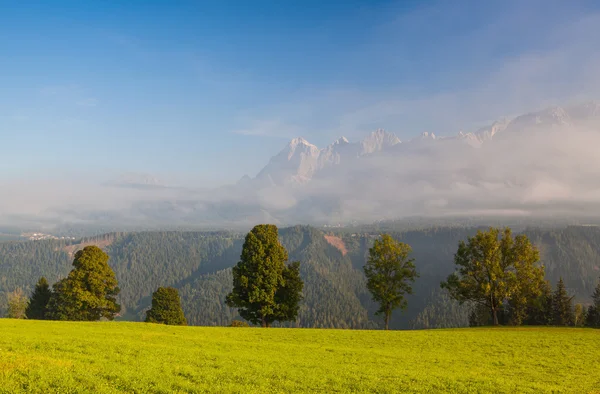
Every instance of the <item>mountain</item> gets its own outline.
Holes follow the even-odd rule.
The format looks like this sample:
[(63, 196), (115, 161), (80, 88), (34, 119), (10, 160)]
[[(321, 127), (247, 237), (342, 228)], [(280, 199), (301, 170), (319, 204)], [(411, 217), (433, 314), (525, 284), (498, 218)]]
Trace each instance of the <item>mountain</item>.
[(360, 142), (360, 155), (365, 155), (370, 154), (384, 150), (393, 146), (401, 143), (400, 139), (392, 133), (388, 133), (382, 129), (378, 129), (367, 136), (364, 140)]
[(317, 172), (327, 168), (345, 163), (362, 156), (379, 152), (400, 143), (398, 136), (380, 129), (371, 133), (363, 140), (358, 143), (351, 143), (343, 136), (327, 147), (320, 149), (303, 138), (295, 138), (278, 154), (270, 159), (269, 163), (259, 172), (255, 179), (263, 184), (277, 185), (302, 184), (309, 182)]
[(301, 184), (310, 180), (317, 169), (318, 160), (320, 151), (315, 145), (311, 144), (303, 138), (295, 138), (277, 155), (271, 158), (268, 164), (259, 173), (255, 178), (262, 181), (268, 181), (274, 185), (284, 185), (293, 182)]
[(140, 228), (246, 228), (262, 220), (282, 225), (360, 223), (411, 217), (522, 217), (534, 220), (550, 216), (581, 220), (600, 217), (600, 162), (596, 147), (600, 145), (600, 106), (596, 101), (581, 104), (549, 108), (494, 122), (473, 131), (465, 130), (449, 135), (429, 131), (402, 141), (394, 134), (381, 129), (371, 132), (362, 140), (354, 142), (342, 137), (322, 149), (300, 137), (292, 140), (254, 177), (245, 176), (236, 183), (213, 189), (188, 186), (168, 186), (150, 176), (136, 175), (96, 187), (73, 185), (73, 190), (51, 200), (46, 196), (39, 196), (41, 208), (20, 212), (11, 207), (0, 207), (0, 224), (48, 231), (58, 225), (65, 227), (93, 225), (95, 229)]

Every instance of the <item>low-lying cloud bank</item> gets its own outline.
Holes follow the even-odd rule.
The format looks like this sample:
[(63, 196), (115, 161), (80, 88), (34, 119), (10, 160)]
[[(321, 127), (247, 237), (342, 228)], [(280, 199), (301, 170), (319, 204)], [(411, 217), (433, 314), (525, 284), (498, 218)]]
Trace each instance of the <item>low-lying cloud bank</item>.
[[(600, 129), (597, 112), (576, 121), (553, 118), (549, 121), (539, 115), (525, 125), (511, 127), (473, 146), (468, 138), (420, 138), (363, 156), (346, 158), (328, 169), (315, 173), (311, 180), (301, 183), (294, 182), (272, 183), (264, 178), (245, 179), (237, 184), (212, 190), (202, 189), (196, 185), (167, 186), (152, 178), (145, 177), (142, 182), (109, 182), (87, 178), (71, 180), (5, 181), (0, 184), (0, 224), (27, 227), (51, 227), (61, 224), (156, 227), (176, 226), (195, 227), (217, 227), (246, 226), (265, 221), (283, 224), (307, 223), (320, 224), (363, 222), (416, 216), (445, 217), (449, 216), (532, 217), (570, 216), (586, 219), (600, 216)], [(289, 176), (293, 178), (295, 169), (291, 166)]]

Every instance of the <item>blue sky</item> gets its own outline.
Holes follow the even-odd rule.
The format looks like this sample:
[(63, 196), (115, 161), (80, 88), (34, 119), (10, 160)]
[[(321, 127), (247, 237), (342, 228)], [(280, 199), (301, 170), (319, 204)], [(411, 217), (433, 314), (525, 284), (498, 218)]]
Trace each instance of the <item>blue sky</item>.
[(90, 174), (150, 173), (162, 177), (180, 177), (210, 186), (234, 181), (246, 173), (252, 176), (293, 137), (302, 136), (321, 147), (344, 135), (354, 141), (379, 127), (395, 132), (403, 140), (425, 131), (451, 135), (462, 129), (470, 131), (499, 117), (514, 115), (548, 105), (600, 97), (599, 57), (600, 3), (592, 1), (312, 1), (248, 1), (11, 2), (0, 0), (0, 156), (5, 164), (0, 169), (0, 178), (38, 178)]

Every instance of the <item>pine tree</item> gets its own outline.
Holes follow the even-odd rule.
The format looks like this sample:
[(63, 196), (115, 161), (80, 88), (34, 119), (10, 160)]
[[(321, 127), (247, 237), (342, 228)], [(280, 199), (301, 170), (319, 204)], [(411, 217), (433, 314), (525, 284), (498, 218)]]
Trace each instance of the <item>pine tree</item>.
[(159, 287), (152, 297), (152, 307), (147, 312), (145, 321), (149, 323), (159, 323), (169, 325), (188, 325), (182, 309), (178, 290), (172, 287)]
[(304, 284), (300, 276), (300, 262), (293, 262), (284, 268), (283, 275), (283, 284), (277, 291), (275, 295), (275, 301), (277, 305), (276, 311), (276, 320), (281, 322), (288, 321), (295, 321), (298, 316), (300, 306), (300, 302), (303, 299), (302, 292)]
[(76, 253), (73, 263), (74, 268), (67, 277), (54, 284), (48, 307), (48, 315), (50, 319), (57, 320), (88, 321), (95, 321), (103, 318), (112, 320), (120, 310), (120, 305), (116, 303), (116, 297), (119, 292), (118, 283), (114, 272), (108, 264), (109, 256), (96, 246), (88, 246)]
[(594, 292), (592, 296), (592, 305), (588, 309), (586, 320), (586, 326), (600, 328), (600, 280), (599, 280)]
[(26, 311), (27, 318), (30, 319), (42, 320), (46, 319), (47, 309), (48, 305), (51, 295), (51, 291), (48, 282), (45, 277), (41, 277), (37, 283), (33, 293)]
[[(263, 327), (269, 327), (273, 322), (295, 320), (298, 312), (298, 304), (301, 299), (302, 282), (299, 276), (299, 264), (294, 263), (287, 268), (285, 264), (288, 258), (288, 253), (278, 239), (278, 228), (274, 225), (261, 224), (254, 227), (246, 236), (239, 263), (233, 268), (233, 290), (227, 295), (226, 302), (228, 306), (239, 308), (238, 311), (243, 318), (254, 324), (259, 324)], [(290, 287), (285, 287), (287, 282)]]
[(568, 294), (562, 278), (561, 277), (557, 285), (557, 287), (553, 295), (553, 324), (557, 326), (570, 326), (574, 325), (575, 319), (573, 308), (573, 298)]

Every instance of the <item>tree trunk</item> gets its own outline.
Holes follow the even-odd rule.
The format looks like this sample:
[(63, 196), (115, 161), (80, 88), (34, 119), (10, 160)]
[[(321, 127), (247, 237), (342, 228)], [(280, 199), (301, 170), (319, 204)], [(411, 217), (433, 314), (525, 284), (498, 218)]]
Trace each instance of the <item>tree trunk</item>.
[(262, 317), (261, 318), (261, 327), (266, 328), (268, 327), (268, 324), (264, 316)]
[(492, 308), (493, 320), (493, 324), (494, 326), (498, 326), (499, 325), (497, 313), (497, 309), (496, 308)]
[(389, 322), (391, 314), (391, 310), (388, 308), (385, 313), (385, 330), (389, 330)]

